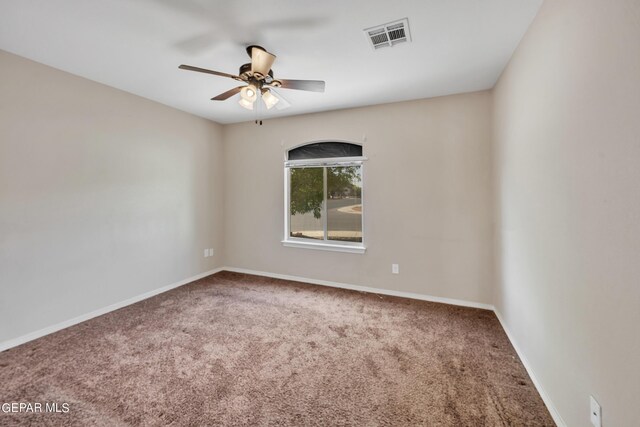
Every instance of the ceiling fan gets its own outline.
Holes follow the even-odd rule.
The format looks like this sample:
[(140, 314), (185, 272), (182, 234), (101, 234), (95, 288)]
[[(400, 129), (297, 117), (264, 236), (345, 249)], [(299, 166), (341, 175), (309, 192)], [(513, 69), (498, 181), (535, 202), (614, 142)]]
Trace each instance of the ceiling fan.
[(275, 79), (271, 67), (277, 57), (266, 51), (262, 46), (251, 45), (245, 48), (252, 62), (244, 64), (240, 67), (238, 75), (230, 74), (192, 66), (181, 64), (180, 69), (199, 72), (231, 78), (246, 84), (223, 92), (210, 100), (223, 101), (238, 93), (241, 97), (239, 103), (244, 108), (252, 110), (257, 99), (261, 97), (267, 109), (274, 107), (281, 100), (271, 92), (272, 88), (292, 89), (319, 92), (324, 92), (326, 82), (317, 80), (295, 80)]

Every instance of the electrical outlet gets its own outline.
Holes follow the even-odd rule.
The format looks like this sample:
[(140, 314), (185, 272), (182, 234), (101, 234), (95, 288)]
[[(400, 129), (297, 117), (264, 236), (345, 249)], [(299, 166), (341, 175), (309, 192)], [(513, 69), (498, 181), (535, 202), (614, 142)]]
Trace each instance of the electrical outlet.
[(209, 252), (209, 256), (213, 256), (214, 254), (214, 250), (215, 249), (211, 248), (207, 251)]
[(594, 398), (593, 396), (590, 396), (590, 415), (591, 423), (596, 427), (601, 427), (602, 423), (601, 418), (601, 408), (599, 404)]
[(208, 252), (209, 254), (208, 249), (204, 249), (204, 257), (208, 257), (208, 255), (209, 257)]
[(392, 273), (395, 274), (399, 274), (399, 264), (392, 264)]

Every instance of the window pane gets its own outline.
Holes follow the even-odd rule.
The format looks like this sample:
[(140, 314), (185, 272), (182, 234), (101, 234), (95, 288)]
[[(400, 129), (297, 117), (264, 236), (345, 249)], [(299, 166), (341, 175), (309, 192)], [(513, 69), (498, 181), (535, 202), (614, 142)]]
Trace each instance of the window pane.
[(323, 168), (290, 168), (290, 236), (294, 237), (316, 239), (324, 240), (324, 230), (322, 217), (324, 193), (323, 172)]
[(362, 242), (362, 209), (361, 194), (362, 190), (361, 173), (361, 166), (346, 166), (344, 167), (333, 167), (327, 168), (327, 224), (328, 240), (332, 240), (356, 242)]

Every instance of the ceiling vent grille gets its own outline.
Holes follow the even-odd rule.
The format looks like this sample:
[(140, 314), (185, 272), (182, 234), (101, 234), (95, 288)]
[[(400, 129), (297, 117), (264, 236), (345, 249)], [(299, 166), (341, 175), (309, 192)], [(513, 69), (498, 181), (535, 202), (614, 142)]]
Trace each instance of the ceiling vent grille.
[(384, 47), (390, 47), (403, 42), (411, 41), (408, 20), (407, 18), (404, 19), (373, 27), (364, 30), (368, 40), (373, 49), (378, 49)]

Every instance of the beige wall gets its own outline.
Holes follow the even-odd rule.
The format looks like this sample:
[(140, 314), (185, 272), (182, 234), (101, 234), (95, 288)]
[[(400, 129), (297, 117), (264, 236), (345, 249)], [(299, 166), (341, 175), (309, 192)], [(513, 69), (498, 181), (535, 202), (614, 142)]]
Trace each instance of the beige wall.
[[(365, 286), (487, 303), (491, 302), (493, 254), (492, 250), (491, 128), (491, 100), (489, 91), (462, 95), (299, 116), (266, 121), (262, 127), (251, 123), (224, 126), (225, 153), (226, 223), (225, 265), (229, 266)], [(283, 156), (286, 149), (305, 142), (330, 139), (362, 142), (365, 135), (364, 155), (370, 159), (365, 163), (364, 180), (365, 237), (367, 249), (366, 254), (352, 254), (283, 247)], [(391, 274), (391, 263), (400, 264), (400, 275)]]
[(219, 255), (223, 249), (222, 208), (221, 126), (115, 89), (0, 51), (0, 343), (182, 280), (220, 265), (221, 255), (204, 259), (203, 248), (215, 247)]
[(640, 423), (640, 3), (636, 0), (600, 1), (592, 0), (547, 0), (495, 89), (495, 155), (497, 210), (500, 225), (497, 235), (498, 280), (494, 300), (512, 334), (567, 426), (588, 426), (589, 422), (589, 394), (593, 394), (603, 407), (603, 426), (631, 426)]

